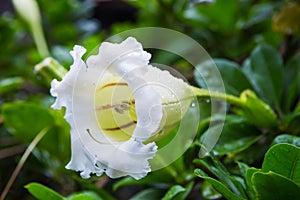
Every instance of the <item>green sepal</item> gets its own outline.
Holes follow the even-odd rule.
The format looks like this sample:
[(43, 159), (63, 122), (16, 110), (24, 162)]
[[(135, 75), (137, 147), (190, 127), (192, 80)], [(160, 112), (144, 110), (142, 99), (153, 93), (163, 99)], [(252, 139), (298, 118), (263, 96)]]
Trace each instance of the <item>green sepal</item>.
[(241, 101), (245, 102), (243, 107), (235, 107), (234, 106), (233, 111), (239, 115), (244, 117), (249, 122), (259, 127), (270, 128), (274, 128), (278, 126), (279, 122), (276, 115), (269, 105), (264, 102), (258, 98), (254, 92), (250, 90), (245, 90), (240, 96)]

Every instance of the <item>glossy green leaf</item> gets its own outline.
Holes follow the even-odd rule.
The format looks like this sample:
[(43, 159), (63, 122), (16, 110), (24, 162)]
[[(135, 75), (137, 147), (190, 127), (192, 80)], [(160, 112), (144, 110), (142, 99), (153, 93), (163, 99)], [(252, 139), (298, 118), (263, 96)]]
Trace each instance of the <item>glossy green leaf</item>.
[(129, 199), (132, 200), (146, 200), (161, 199), (163, 196), (164, 195), (163, 190), (159, 189), (149, 188), (151, 189), (146, 189), (138, 193), (131, 198)]
[(243, 91), (247, 89), (254, 89), (244, 73), (237, 64), (228, 60), (222, 59), (214, 59), (213, 63), (209, 62), (205, 62), (198, 66), (197, 67), (194, 73), (195, 79), (197, 81), (198, 85), (202, 87), (207, 89), (207, 83), (211, 87), (210, 89), (217, 91), (224, 86), (220, 83), (220, 77), (216, 72), (214, 68), (216, 66), (221, 76), (222, 84), (224, 83), (226, 93), (232, 94), (238, 96)]
[(283, 134), (278, 136), (274, 139), (273, 144), (275, 144), (286, 143), (294, 145), (298, 147), (300, 147), (300, 137), (286, 134)]
[(289, 112), (294, 108), (292, 107), (296, 104), (297, 98), (298, 97), (299, 99), (300, 93), (300, 55), (296, 55), (291, 59), (288, 62), (285, 67), (285, 74), (284, 72), (285, 79), (285, 91), (283, 100), (282, 105), (284, 108), (285, 112)]
[(164, 168), (165, 169), (158, 170), (150, 173), (145, 177), (139, 180), (136, 180), (131, 177), (126, 177), (120, 180), (113, 185), (113, 190), (116, 190), (121, 187), (129, 185), (141, 185), (157, 183), (171, 183), (174, 181), (172, 176), (168, 173), (168, 171)]
[(194, 162), (195, 163), (204, 167), (217, 177), (220, 181), (226, 185), (231, 191), (239, 196), (246, 197), (245, 189), (244, 186), (244, 182), (240, 177), (232, 175), (228, 171), (219, 159), (211, 153), (210, 152), (209, 157), (210, 158), (207, 157), (200, 160), (201, 159), (195, 159)]
[(69, 127), (66, 122), (62, 117), (61, 113), (47, 109), (39, 105), (31, 103), (23, 102), (13, 102), (4, 104), (2, 108), (2, 113), (4, 125), (11, 130), (13, 136), (22, 142), (26, 143), (30, 143), (37, 133), (41, 131), (44, 127), (49, 127), (50, 129), (47, 134), (40, 142), (40, 144), (38, 144), (38, 148), (51, 152), (51, 155), (64, 159), (68, 158), (70, 153), (69, 134)]
[(84, 192), (82, 192), (78, 194), (73, 194), (67, 197), (66, 200), (101, 200), (103, 199), (99, 197), (96, 193), (88, 191)]
[(236, 161), (241, 161), (249, 164), (249, 165), (257, 162), (257, 160), (262, 160), (268, 148), (271, 144), (271, 141), (265, 137), (263, 137), (263, 138), (252, 145), (248, 148), (243, 151), (236, 153), (233, 158)]
[(250, 167), (252, 168), (249, 168), (246, 172), (246, 178), (245, 176), (246, 184), (250, 187), (248, 188), (253, 188), (252, 179), (253, 174), (261, 170), (256, 168)]
[(8, 78), (0, 80), (0, 95), (5, 93), (7, 92), (11, 92), (15, 90), (20, 88), (21, 85), (24, 81), (24, 79), (20, 77), (14, 77), (12, 78)]
[(202, 190), (202, 194), (203, 198), (208, 199), (214, 200), (215, 199), (219, 199), (223, 196), (218, 192), (216, 191), (212, 185), (213, 184), (211, 184), (206, 180), (204, 180), (201, 186)]
[(41, 130), (46, 127), (50, 127), (54, 125), (54, 120), (52, 116), (48, 110), (40, 106), (30, 103), (17, 102), (15, 103), (8, 103), (3, 105), (2, 109), (2, 113), (5, 126), (11, 129), (15, 136), (17, 138), (25, 142), (31, 142), (36, 135)]
[(224, 89), (224, 84), (220, 73), (216, 66), (215, 62), (211, 61), (206, 61), (198, 65), (194, 71), (194, 76), (196, 81), (201, 88), (212, 90), (212, 91), (225, 92)]
[(244, 16), (247, 18), (244, 20), (240, 21), (240, 22), (243, 27), (244, 28), (248, 28), (253, 27), (253, 26), (263, 22), (264, 21), (268, 20), (272, 14), (273, 6), (273, 5), (267, 2), (267, 3), (260, 4), (256, 4), (250, 7), (250, 11), (249, 9), (248, 15)]
[[(218, 28), (222, 31), (227, 32), (232, 32), (235, 27), (234, 26), (237, 19), (236, 20), (236, 15), (238, 8), (238, 4), (237, 2), (233, 0), (229, 0), (225, 2), (221, 0), (215, 0), (215, 1), (207, 6), (205, 6), (199, 7), (199, 15), (202, 14), (206, 17), (213, 28), (216, 28), (216, 26), (212, 26), (212, 24), (218, 24)], [(223, 13), (222, 17), (220, 17), (219, 13)]]
[(255, 127), (254, 126), (249, 124), (246, 120), (238, 116), (232, 115), (228, 115), (226, 118), (224, 126), (222, 132), (218, 141), (215, 147), (214, 146), (214, 150), (217, 154), (222, 155), (229, 153), (235, 153), (243, 150), (247, 148), (257, 141), (262, 136), (260, 131)]
[[(144, 179), (139, 180), (142, 182), (140, 182), (131, 177), (126, 177), (124, 178), (123, 178), (116, 182), (113, 186), (113, 190), (117, 190), (119, 188), (123, 186), (130, 185), (141, 184), (147, 184), (147, 181), (144, 182)], [(143, 182), (145, 183), (142, 183)]]
[(195, 172), (196, 175), (206, 180), (219, 192), (227, 199), (236, 200), (241, 200), (245, 198), (242, 198), (233, 193), (232, 191), (221, 182), (217, 180), (210, 177), (201, 170), (200, 169), (196, 169)]
[(246, 171), (245, 177), (246, 185), (247, 190), (246, 190), (248, 195), (250, 199), (255, 199), (255, 195), (253, 187), (254, 187), (252, 182), (252, 178), (253, 174), (261, 170), (259, 169), (257, 169), (252, 167), (250, 168)]
[[(79, 176), (73, 176), (76, 182), (82, 186), (84, 190), (88, 191), (88, 194), (97, 194), (97, 196), (103, 198), (101, 199), (110, 200), (115, 200), (115, 198), (111, 195), (110, 191), (109, 191), (104, 188), (99, 188), (94, 182), (89, 179), (83, 179)], [(100, 182), (103, 180), (106, 180), (106, 177), (101, 177), (96, 179)]]
[(194, 184), (194, 182), (192, 181), (188, 183), (185, 187), (185, 191), (182, 192), (175, 196), (174, 200), (183, 200), (187, 199), (188, 194), (189, 195), (193, 188)]
[(265, 156), (264, 161), (262, 166), (262, 170), (263, 172), (267, 172), (272, 171), (285, 177), (292, 180), (297, 184), (300, 186), (300, 148), (292, 145), (290, 144), (276, 144), (269, 149)]
[(217, 66), (217, 67), (221, 74), (223, 82), (225, 87), (226, 93), (231, 94), (237, 96), (239, 96), (241, 92), (247, 89), (248, 89), (252, 90), (253, 88), (251, 84), (246, 76), (242, 70), (241, 70), (239, 65), (231, 61), (223, 59), (214, 59), (214, 61)]
[(278, 106), (280, 101), (283, 90), (283, 69), (282, 64), (283, 62), (281, 57), (277, 50), (267, 45), (261, 45), (256, 47), (252, 53), (250, 59), (246, 61), (245, 68), (244, 70), (246, 75), (251, 82), (259, 96), (263, 98), (268, 104)]
[(286, 127), (286, 131), (296, 135), (299, 135), (300, 133), (300, 125), (299, 127), (300, 119), (300, 111), (295, 111), (297, 112), (293, 113), (290, 115), (286, 117), (287, 124)]
[[(4, 125), (11, 130), (15, 138), (21, 141), (29, 144), (39, 131), (46, 127), (54, 127), (54, 120), (52, 116), (48, 110), (40, 106), (31, 103), (19, 102), (15, 102), (13, 103), (8, 103), (3, 105), (2, 110)], [(47, 143), (51, 142), (48, 139)], [(47, 137), (48, 133), (45, 137)]]
[(53, 190), (41, 184), (37, 183), (31, 183), (25, 186), (25, 188), (36, 198), (40, 200), (64, 200), (65, 198)]
[[(218, 0), (216, 1), (210, 2), (206, 2), (198, 3), (198, 6), (189, 6), (184, 10), (183, 15), (184, 18), (187, 24), (191, 24), (192, 26), (199, 27), (210, 27), (213, 29), (218, 29), (218, 32), (229, 32), (233, 31), (236, 19), (236, 10), (238, 9), (238, 5), (237, 2), (231, 0), (227, 1), (227, 3), (225, 6), (223, 1)], [(218, 13), (222, 12), (223, 10), (224, 16), (223, 18), (218, 17)], [(215, 24), (219, 24), (216, 27)]]
[[(200, 150), (199, 155), (201, 157), (203, 157), (207, 155), (207, 153), (211, 151), (214, 146), (215, 148), (215, 146), (218, 141), (218, 139), (222, 133), (222, 131), (223, 125), (219, 123), (213, 126), (209, 127), (208, 128), (201, 136), (200, 141), (201, 146), (202, 146)], [(200, 125), (202, 125), (201, 123)], [(201, 126), (200, 128), (202, 128)]]
[(295, 184), (294, 182), (283, 176), (272, 172), (265, 173), (261, 172), (255, 172), (252, 178), (253, 185), (256, 196), (256, 199), (277, 199), (294, 200), (299, 198), (300, 194), (300, 189), (299, 185)]
[(240, 172), (243, 178), (244, 177), (245, 178), (246, 177), (246, 173), (249, 168), (250, 168), (246, 163), (238, 162), (237, 162)]
[(162, 199), (163, 200), (170, 200), (174, 198), (174, 197), (180, 193), (184, 192), (186, 189), (180, 185), (175, 185), (170, 188)]

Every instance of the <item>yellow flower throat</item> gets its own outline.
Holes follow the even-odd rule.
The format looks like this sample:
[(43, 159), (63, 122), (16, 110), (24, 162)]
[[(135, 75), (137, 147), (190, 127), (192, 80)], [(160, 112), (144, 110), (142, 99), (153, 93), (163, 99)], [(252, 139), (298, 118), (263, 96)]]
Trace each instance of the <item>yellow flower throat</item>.
[(100, 129), (102, 130), (104, 134), (111, 139), (118, 141), (124, 141), (128, 140), (131, 136), (136, 126), (137, 118), (135, 108), (135, 101), (133, 96), (132, 91), (126, 82), (120, 78), (115, 77), (103, 82), (97, 89), (95, 95), (95, 109), (96, 115)]

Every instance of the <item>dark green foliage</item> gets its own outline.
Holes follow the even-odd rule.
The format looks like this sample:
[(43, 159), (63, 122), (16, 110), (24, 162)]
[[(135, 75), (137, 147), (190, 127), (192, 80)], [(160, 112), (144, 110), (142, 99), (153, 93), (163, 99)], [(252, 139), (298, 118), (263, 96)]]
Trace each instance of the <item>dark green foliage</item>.
[[(63, 112), (52, 110), (50, 106), (54, 100), (49, 94), (49, 81), (34, 73), (34, 66), (44, 59), (38, 52), (28, 26), (13, 10), (7, 10), (0, 15), (0, 167), (0, 192), (3, 190), (24, 149), (29, 145), (39, 132), (48, 127), (47, 133), (34, 150), (26, 162), (7, 196), (7, 200), (16, 199), (41, 199), (46, 200), (155, 199), (231, 199), (235, 200), (250, 199), (298, 199), (300, 194), (300, 81), (299, 30), (294, 30), (299, 25), (299, 20), (287, 19), (293, 30), (288, 34), (277, 29), (288, 25), (278, 19), (288, 4), (296, 9), (300, 1), (216, 0), (212, 3), (189, 0), (179, 0), (125, 1), (137, 10), (134, 22), (113, 23), (107, 30), (101, 29), (101, 19), (93, 18), (97, 1), (62, 0), (58, 1), (37, 0), (42, 14), (42, 24), (50, 53), (64, 68), (69, 69), (72, 59), (69, 53), (75, 44), (84, 45), (89, 52), (95, 53), (100, 42), (113, 35), (122, 31), (140, 27), (164, 27), (181, 32), (196, 40), (212, 57), (224, 84), (226, 94), (234, 96), (241, 102), (239, 105), (228, 102), (226, 109), (227, 115), (224, 121), (218, 116), (211, 116), (212, 105), (210, 101), (199, 99), (200, 121), (196, 137), (183, 155), (170, 165), (162, 169), (150, 172), (145, 178), (138, 180), (128, 177), (112, 180), (104, 176), (100, 178), (95, 176), (85, 181), (77, 174), (63, 168), (70, 159), (70, 128), (63, 117)], [(192, 85), (207, 88), (205, 81), (209, 81), (218, 91), (219, 83), (209, 65), (199, 64), (196, 70), (185, 60), (171, 53), (147, 48), (152, 54), (152, 61), (171, 66), (183, 74)], [(203, 157), (199, 158), (199, 152), (204, 138), (215, 134), (220, 128), (223, 132), (213, 150)], [(169, 45), (179, 51), (186, 46), (179, 40)], [(166, 39), (161, 36), (157, 36), (157, 41)], [(208, 75), (202, 78), (199, 72)], [(103, 6), (102, 0), (97, 6)], [(160, 145), (170, 141), (166, 139)]]

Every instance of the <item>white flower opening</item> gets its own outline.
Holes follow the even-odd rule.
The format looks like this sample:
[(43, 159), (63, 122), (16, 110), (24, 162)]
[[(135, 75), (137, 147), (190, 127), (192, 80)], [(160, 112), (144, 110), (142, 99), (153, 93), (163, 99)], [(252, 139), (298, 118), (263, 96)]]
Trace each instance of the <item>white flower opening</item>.
[(61, 81), (53, 80), (51, 84), (51, 95), (57, 98), (52, 107), (56, 109), (66, 108), (65, 118), (71, 126), (72, 157), (66, 168), (81, 171), (82, 178), (89, 178), (91, 174), (101, 175), (105, 172), (109, 177), (114, 178), (129, 175), (136, 179), (142, 178), (151, 170), (148, 160), (153, 158), (157, 150), (156, 141), (163, 137), (178, 124), (189, 107), (191, 92), (187, 84), (180, 79), (173, 77), (170, 73), (149, 65), (150, 54), (144, 51), (141, 44), (133, 38), (129, 37), (120, 44), (116, 44), (105, 42), (101, 44), (98, 54), (88, 57), (86, 64), (81, 58), (86, 50), (82, 47), (76, 45), (71, 53), (74, 62), (69, 71)]

